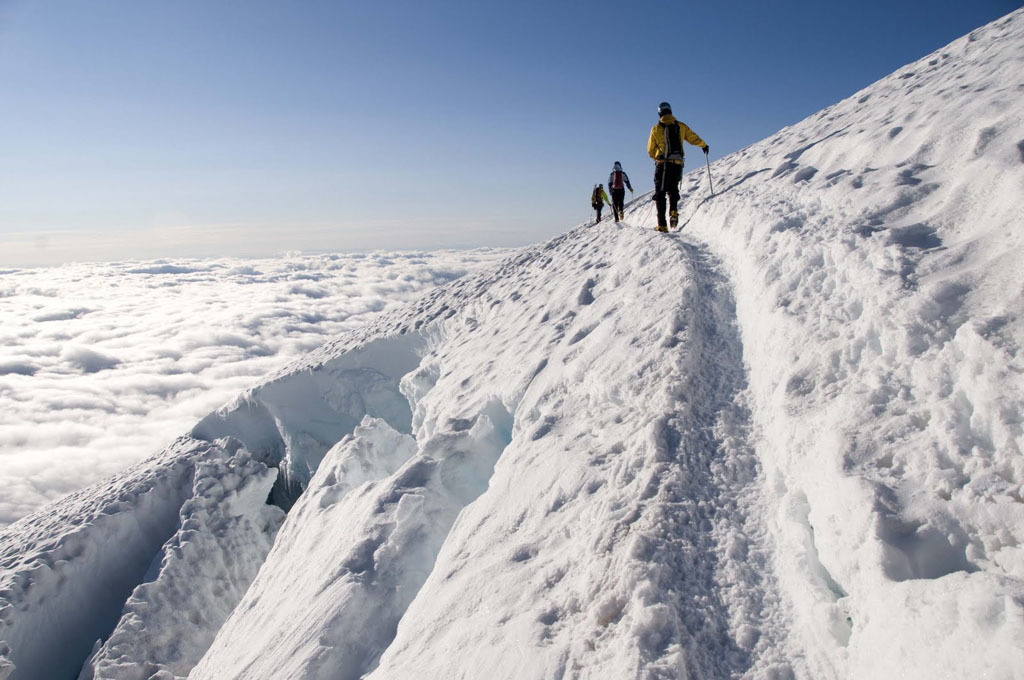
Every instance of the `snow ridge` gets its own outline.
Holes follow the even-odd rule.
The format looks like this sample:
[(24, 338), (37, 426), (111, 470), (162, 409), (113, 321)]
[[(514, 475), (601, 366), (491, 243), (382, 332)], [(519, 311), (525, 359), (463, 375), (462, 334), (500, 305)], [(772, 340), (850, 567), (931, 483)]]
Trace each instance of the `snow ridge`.
[[(498, 677), (524, 677), (523, 661), (507, 639), (538, 640), (548, 649), (529, 662), (538, 678), (578, 668), (601, 677), (612, 663), (624, 673), (643, 668), (654, 677), (721, 668), (723, 654), (739, 673), (770, 655), (775, 633), (762, 633), (760, 620), (778, 608), (769, 580), (760, 577), (763, 533), (741, 527), (744, 505), (756, 501), (756, 463), (750, 454), (733, 465), (711, 470), (717, 438), (740, 438), (745, 416), (736, 399), (743, 386), (743, 370), (729, 301), (700, 303), (698, 278), (707, 292), (724, 284), (692, 248), (666, 248), (660, 237), (637, 229), (581, 228), (515, 257), (497, 273), (463, 282), (427, 301), (412, 334), (423, 338), (419, 367), (403, 376), (399, 388), (412, 406), (411, 437), (370, 416), (328, 453), (291, 512), (262, 571), (191, 677), (361, 677), (368, 672), (379, 677), (466, 676), (468, 667)], [(522, 612), (523, 574), (537, 574), (535, 604)], [(381, 357), (408, 340), (400, 335), (376, 340)], [(594, 565), (585, 576), (571, 576), (582, 551)], [(442, 652), (453, 647), (478, 650), (472, 662)], [(626, 303), (645, 310), (640, 326), (622, 312)], [(327, 357), (295, 375), (332, 369), (334, 359)], [(628, 347), (656, 348), (627, 361)], [(471, 622), (454, 630), (440, 622), (453, 618)], [(707, 362), (699, 349), (722, 356), (722, 363)], [(731, 582), (725, 604), (713, 590)], [(496, 553), (488, 537), (508, 536)], [(619, 252), (636, 253), (644, 267), (631, 258), (614, 258)], [(707, 489), (688, 499), (712, 478), (721, 484)], [(692, 426), (696, 416), (710, 418), (708, 426)], [(298, 572), (304, 581), (282, 589)], [(542, 492), (539, 502), (524, 487)]]
[[(139, 672), (162, 678), (643, 678), (1020, 678), (1024, 662), (1024, 380), (1024, 234), (1020, 221), (1024, 191), (1024, 9), (965, 37), (846, 100), (714, 164), (718, 196), (703, 196), (704, 170), (686, 175), (683, 234), (654, 234), (649, 196), (629, 204), (626, 224), (585, 224), (332, 341), (205, 419), (172, 449), (105, 485), (88, 489), (0, 533), (0, 637), (10, 646), (0, 658), (0, 678), (73, 677), (95, 639), (109, 636), (90, 664), (96, 675)], [(205, 612), (212, 592), (219, 617), (198, 623), (192, 657), (179, 656), (156, 630), (159, 606), (180, 594), (182, 611)], [(240, 568), (223, 592), (182, 585), (207, 576), (206, 555)], [(127, 553), (135, 567), (102, 596), (91, 585)], [(59, 669), (46, 652), (49, 639), (74, 650)], [(281, 511), (258, 500), (273, 483), (270, 500), (289, 511), (269, 548)], [(108, 612), (84, 622), (62, 616), (71, 608)], [(114, 612), (142, 580), (116, 629)]]
[[(736, 396), (695, 374), (696, 358), (675, 354), (703, 331), (715, 336), (714, 317), (693, 318), (694, 265), (685, 249), (665, 249), (660, 237), (628, 228), (578, 229), (523, 268), (510, 285), (494, 284), (496, 303), (526, 301), (524, 312), (490, 319), (477, 342), (492, 344), (491, 338), (523, 338), (510, 355), (539, 359), (514, 410), (518, 425), (486, 494), (465, 510), (442, 548), (432, 574), (398, 627), (398, 633), (372, 677), (450, 676), (455, 677), (557, 677), (567, 674), (598, 677), (642, 672), (651, 677), (676, 677), (687, 670), (698, 675), (722, 666), (721, 651), (737, 669), (751, 667), (759, 635), (744, 635), (745, 652), (738, 645), (743, 616), (731, 621), (709, 587), (726, 579), (726, 562), (734, 575), (744, 573), (741, 550), (728, 551), (728, 528), (740, 518), (723, 514), (718, 528), (698, 521), (699, 508), (720, 491), (706, 490), (703, 504), (684, 497), (702, 479), (696, 454), (680, 464), (711, 435), (700, 428), (692, 432), (673, 419), (680, 395), (695, 387), (702, 397), (719, 392), (706, 409), (714, 412)], [(453, 367), (450, 380), (455, 384), (490, 375), (485, 364)], [(475, 650), (471, 660), (447, 657), (433, 649)], [(622, 347), (650, 347), (637, 364)], [(644, 311), (637, 320), (620, 314), (625, 303)], [(514, 651), (524, 644), (539, 646), (527, 660)], [(681, 593), (695, 588), (708, 595), (699, 603)], [(714, 651), (702, 657), (685, 653), (711, 643)], [(687, 574), (682, 564), (699, 564), (698, 575)], [(457, 340), (453, 332), (451, 345), (470, 345), (475, 339)], [(703, 536), (700, 555), (689, 541)], [(458, 402), (450, 392), (438, 406)], [(494, 536), (509, 547), (494, 550)], [(524, 330), (500, 328), (504, 324), (525, 326)], [(454, 629), (443, 621), (466, 621)], [(637, 258), (615, 258), (624, 251)]]

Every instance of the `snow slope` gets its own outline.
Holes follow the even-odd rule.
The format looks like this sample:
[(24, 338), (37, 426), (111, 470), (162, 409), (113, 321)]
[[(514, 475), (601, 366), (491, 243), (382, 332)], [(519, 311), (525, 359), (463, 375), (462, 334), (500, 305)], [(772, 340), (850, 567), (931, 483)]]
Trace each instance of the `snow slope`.
[[(389, 650), (379, 677), (558, 677), (573, 666), (607, 678), (631, 674), (639, 666), (677, 675), (688, 661), (700, 668), (747, 667), (752, 660), (774, 655), (774, 631), (755, 636), (756, 616), (772, 613), (770, 590), (760, 579), (761, 550), (744, 520), (757, 491), (756, 461), (742, 441), (744, 410), (733, 402), (744, 385), (740, 348), (724, 284), (694, 247), (668, 243), (646, 230), (613, 227), (584, 228), (524, 253), (488, 278), (465, 279), (425, 301), (408, 333), (383, 340), (394, 358), (404, 357), (410, 336), (424, 338), (418, 366), (399, 380), (398, 388), (412, 406), (412, 424), (370, 421), (329, 452), (283, 526), (273, 554), (191, 678), (293, 677), (357, 679), (374, 668), (382, 651)], [(339, 471), (357, 449), (406, 450), (393, 473), (383, 469), (349, 486)], [(347, 353), (319, 367), (317, 355), (310, 359), (312, 374), (329, 372)], [(251, 407), (221, 415), (251, 422)], [(306, 378), (301, 369), (271, 387)], [(731, 451), (730, 461), (716, 465), (716, 451)], [(406, 442), (388, 447), (377, 443), (385, 437)]]
[[(1024, 465), (1022, 431), (1024, 419), (1024, 322), (1024, 15), (1020, 10), (941, 49), (809, 119), (713, 165), (719, 197), (698, 201), (704, 179), (696, 172), (683, 180), (689, 199), (684, 234), (707, 245), (722, 260), (735, 288), (762, 462), (773, 511), (777, 572), (796, 607), (798, 630), (814, 631), (828, 615), (833, 631), (817, 644), (816, 676), (893, 677), (896, 667), (911, 677), (1023, 677), (1024, 619), (1020, 586), (1024, 573)], [(631, 219), (650, 222), (640, 207)]]
[[(704, 170), (685, 176), (684, 230), (676, 235), (654, 234), (646, 196), (628, 206), (626, 224), (583, 225), (335, 339), (204, 419), (170, 450), (104, 484), (81, 492), (0, 532), (1, 678), (73, 678), (97, 639), (103, 639), (82, 677), (205, 678), (903, 678), (1024, 678), (1024, 363), (1024, 271), (1024, 9), (965, 37), (824, 111), (712, 166), (719, 195), (707, 197)], [(269, 498), (289, 512), (269, 547), (281, 513), (253, 502), (273, 484)], [(126, 561), (115, 588), (97, 590), (95, 583)], [(170, 642), (192, 640), (186, 654)], [(160, 606), (175, 601), (180, 617)]]

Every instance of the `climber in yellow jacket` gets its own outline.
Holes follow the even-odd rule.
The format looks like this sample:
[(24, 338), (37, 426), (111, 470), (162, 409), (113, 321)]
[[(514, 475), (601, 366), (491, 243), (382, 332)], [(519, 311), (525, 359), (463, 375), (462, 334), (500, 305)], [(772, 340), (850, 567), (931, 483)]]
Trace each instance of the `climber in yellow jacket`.
[(605, 204), (612, 205), (601, 183), (595, 186), (592, 192), (592, 199), (591, 201), (592, 207), (596, 212), (596, 222), (600, 222), (602, 209)]
[(655, 190), (654, 197), (657, 207), (657, 231), (667, 232), (666, 221), (666, 193), (669, 199), (671, 225), (674, 229), (678, 224), (678, 211), (679, 187), (684, 161), (683, 140), (693, 145), (701, 147), (706, 155), (709, 151), (709, 146), (685, 124), (675, 119), (668, 102), (662, 102), (658, 107), (659, 122), (652, 127), (648, 144), (648, 154), (655, 162), (655, 174), (654, 178)]

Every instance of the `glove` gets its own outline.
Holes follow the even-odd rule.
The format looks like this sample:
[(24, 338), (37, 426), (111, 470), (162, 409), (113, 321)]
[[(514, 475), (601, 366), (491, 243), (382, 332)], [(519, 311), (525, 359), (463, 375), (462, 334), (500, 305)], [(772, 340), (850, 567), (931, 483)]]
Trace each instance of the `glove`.
[(703, 152), (707, 155), (709, 154), (709, 145), (705, 144), (703, 148)]
[(635, 192), (630, 188), (629, 190), (632, 195)]

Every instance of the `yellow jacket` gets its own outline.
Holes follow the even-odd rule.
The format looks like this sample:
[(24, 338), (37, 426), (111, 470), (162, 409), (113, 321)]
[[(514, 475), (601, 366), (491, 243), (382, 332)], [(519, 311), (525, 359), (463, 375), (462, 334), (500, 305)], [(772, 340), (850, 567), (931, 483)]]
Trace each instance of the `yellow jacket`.
[[(648, 144), (648, 151), (649, 155), (652, 159), (656, 159), (660, 154), (663, 158), (667, 150), (665, 142), (665, 136), (663, 124), (666, 126), (676, 122), (679, 126), (682, 139), (691, 144), (703, 148), (707, 144), (686, 125), (674, 118), (673, 114), (669, 113), (660, 118), (659, 123), (652, 127)], [(678, 164), (682, 165), (682, 161), (670, 161)]]
[(592, 205), (595, 209), (602, 204), (601, 200), (603, 199), (604, 204), (611, 205), (610, 201), (607, 194), (603, 188), (600, 189), (596, 188), (592, 191)]

